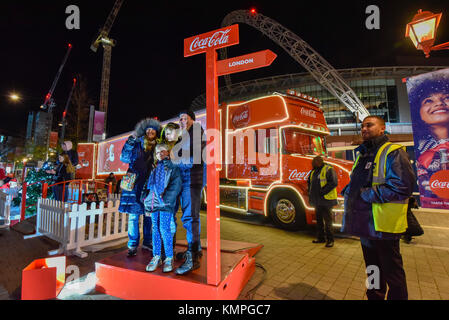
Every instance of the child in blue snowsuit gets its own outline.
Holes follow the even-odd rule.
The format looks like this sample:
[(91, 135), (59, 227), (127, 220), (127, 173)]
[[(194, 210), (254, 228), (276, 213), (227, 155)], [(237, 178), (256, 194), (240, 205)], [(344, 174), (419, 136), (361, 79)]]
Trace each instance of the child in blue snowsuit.
[(162, 264), (161, 255), (161, 239), (164, 246), (165, 256), (163, 272), (171, 272), (173, 269), (173, 244), (174, 222), (173, 217), (176, 200), (180, 193), (182, 183), (179, 168), (174, 165), (169, 158), (162, 159), (161, 152), (168, 150), (168, 146), (164, 144), (158, 144), (156, 147), (156, 153), (157, 163), (156, 168), (152, 171), (148, 181), (147, 188), (148, 194), (144, 201), (146, 215), (151, 215), (153, 230), (152, 234), (153, 248), (153, 258), (147, 266), (146, 271), (150, 272), (154, 271)]

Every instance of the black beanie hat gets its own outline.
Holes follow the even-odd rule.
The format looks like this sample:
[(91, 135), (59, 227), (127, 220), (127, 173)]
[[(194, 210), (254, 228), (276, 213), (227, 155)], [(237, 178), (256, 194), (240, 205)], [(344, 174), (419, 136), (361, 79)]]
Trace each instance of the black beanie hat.
[(189, 109), (188, 110), (184, 110), (179, 113), (179, 115), (183, 114), (187, 114), (194, 122), (196, 120), (195, 113), (194, 114), (193, 110)]

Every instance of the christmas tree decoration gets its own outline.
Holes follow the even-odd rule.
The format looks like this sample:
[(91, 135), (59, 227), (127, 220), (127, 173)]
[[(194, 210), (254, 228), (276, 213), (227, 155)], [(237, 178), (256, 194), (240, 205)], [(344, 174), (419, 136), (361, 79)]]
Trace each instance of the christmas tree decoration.
[[(37, 210), (37, 203), (39, 198), (42, 197), (42, 187), (44, 182), (51, 184), (53, 180), (53, 175), (45, 172), (54, 168), (53, 164), (50, 162), (45, 162), (40, 170), (32, 169), (28, 170), (25, 180), (27, 184), (26, 204), (27, 208), (26, 209), (25, 216), (28, 217), (36, 214)], [(19, 191), (18, 197), (14, 198), (13, 203), (14, 206), (19, 206), (22, 198), (22, 191)], [(54, 199), (53, 193), (50, 187), (47, 192), (47, 198)]]

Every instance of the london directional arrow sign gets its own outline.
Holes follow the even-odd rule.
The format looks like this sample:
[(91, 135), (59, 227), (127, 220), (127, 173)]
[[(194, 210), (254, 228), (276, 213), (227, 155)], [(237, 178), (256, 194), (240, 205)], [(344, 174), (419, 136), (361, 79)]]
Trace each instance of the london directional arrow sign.
[(217, 76), (221, 76), (234, 73), (263, 67), (268, 66), (276, 59), (277, 55), (270, 50), (263, 50), (260, 51), (244, 55), (228, 59), (222, 60), (217, 61)]

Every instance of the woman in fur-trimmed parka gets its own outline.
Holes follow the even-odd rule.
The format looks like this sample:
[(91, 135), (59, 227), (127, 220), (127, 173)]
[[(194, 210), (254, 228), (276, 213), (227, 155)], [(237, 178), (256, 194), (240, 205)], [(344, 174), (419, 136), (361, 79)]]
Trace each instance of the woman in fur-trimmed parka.
[[(141, 121), (137, 124), (134, 132), (128, 139), (123, 147), (120, 158), (121, 161), (129, 164), (128, 173), (132, 173), (136, 174), (136, 179), (133, 188), (129, 191), (122, 189), (119, 211), (128, 214), (128, 235), (129, 239), (128, 244), (128, 255), (132, 256), (136, 255), (140, 239), (139, 226), (139, 216), (145, 213), (144, 205), (141, 200), (141, 194), (145, 183), (150, 173), (153, 168), (154, 158), (153, 154), (156, 143), (156, 138), (160, 135), (161, 127), (160, 122), (152, 118), (148, 118)], [(152, 235), (151, 231), (152, 227), (150, 218), (144, 216), (143, 231), (143, 248), (152, 250)]]

